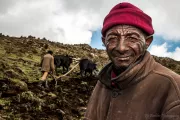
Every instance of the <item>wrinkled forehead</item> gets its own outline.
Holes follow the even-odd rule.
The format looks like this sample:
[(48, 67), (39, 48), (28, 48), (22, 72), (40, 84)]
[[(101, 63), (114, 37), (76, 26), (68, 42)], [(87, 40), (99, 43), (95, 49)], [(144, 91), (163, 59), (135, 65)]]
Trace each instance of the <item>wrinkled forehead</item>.
[(138, 28), (134, 26), (128, 25), (118, 25), (116, 26), (115, 26), (111, 28), (106, 32), (106, 36), (110, 34), (114, 34), (112, 33), (116, 34), (125, 35), (131, 33), (135, 33), (139, 35), (140, 36), (144, 36), (144, 33)]

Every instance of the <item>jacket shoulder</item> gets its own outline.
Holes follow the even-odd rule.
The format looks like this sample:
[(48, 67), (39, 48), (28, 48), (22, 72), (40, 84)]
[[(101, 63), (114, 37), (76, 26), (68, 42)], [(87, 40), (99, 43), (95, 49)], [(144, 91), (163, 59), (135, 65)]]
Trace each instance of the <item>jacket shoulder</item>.
[(162, 64), (157, 63), (155, 69), (153, 71), (154, 73), (166, 78), (168, 79), (166, 80), (170, 80), (168, 81), (178, 84), (180, 87), (180, 75), (178, 74), (166, 67), (161, 65)]
[(162, 86), (166, 86), (167, 85), (168, 90), (167, 90), (165, 103), (163, 108), (163, 112), (165, 113), (171, 109), (172, 108), (180, 105), (180, 75), (174, 72), (168, 68), (165, 67), (158, 63), (157, 64), (154, 70), (153, 69), (153, 73), (157, 75), (160, 78)]

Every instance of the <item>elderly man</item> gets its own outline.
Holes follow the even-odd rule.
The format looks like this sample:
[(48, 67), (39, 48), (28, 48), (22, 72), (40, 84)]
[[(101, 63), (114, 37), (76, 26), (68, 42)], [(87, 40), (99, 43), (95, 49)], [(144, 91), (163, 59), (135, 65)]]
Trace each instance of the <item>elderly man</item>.
[(111, 62), (104, 67), (99, 74), (99, 79), (89, 101), (89, 102), (85, 116), (85, 120), (180, 120), (180, 76), (172, 71), (156, 62), (147, 50), (153, 39), (154, 30), (153, 29), (151, 17), (150, 17), (145, 13), (137, 7), (129, 3), (123, 2), (125, 3), (120, 3), (113, 7), (104, 20), (102, 31), (102, 40), (106, 48), (107, 53), (109, 57), (112, 62)]

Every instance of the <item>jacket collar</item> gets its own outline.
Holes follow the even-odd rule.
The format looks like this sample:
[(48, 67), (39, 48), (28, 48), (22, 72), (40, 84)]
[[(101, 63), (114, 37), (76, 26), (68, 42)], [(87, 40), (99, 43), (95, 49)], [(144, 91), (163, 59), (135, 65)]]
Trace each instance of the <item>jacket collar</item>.
[(155, 63), (154, 59), (153, 58), (147, 50), (146, 52), (142, 60), (142, 61), (139, 62), (134, 64), (134, 65), (130, 67), (122, 73), (121, 74), (117, 76), (112, 78), (111, 76), (112, 68), (112, 62), (111, 62), (104, 67), (99, 74), (99, 79), (101, 83), (105, 85), (109, 88), (112, 89), (116, 88), (121, 89), (125, 89), (131, 85), (132, 85), (139, 82), (140, 81), (150, 73), (154, 67)]

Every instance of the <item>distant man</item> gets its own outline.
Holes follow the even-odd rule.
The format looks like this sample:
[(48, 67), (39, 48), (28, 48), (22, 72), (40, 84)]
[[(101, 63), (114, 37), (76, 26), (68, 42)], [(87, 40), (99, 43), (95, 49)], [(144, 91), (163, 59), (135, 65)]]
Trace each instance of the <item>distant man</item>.
[(154, 29), (153, 29), (151, 17), (149, 16), (137, 7), (129, 3), (124, 2), (116, 5), (111, 10), (105, 18), (103, 23), (102, 34), (102, 40), (106, 48), (107, 53), (109, 57), (112, 62), (111, 62), (104, 67), (99, 74), (99, 79), (89, 101), (89, 102), (85, 116), (85, 120), (180, 120), (180, 76), (169, 69), (163, 66), (156, 62), (147, 50), (153, 39)]
[(41, 80), (41, 82), (42, 84), (45, 80), (46, 82), (46, 87), (48, 87), (47, 80), (48, 73), (49, 75), (50, 73), (53, 77), (55, 74), (54, 75), (55, 71), (54, 60), (53, 54), (53, 51), (49, 50), (47, 53), (47, 54), (44, 55), (41, 61), (41, 66), (42, 76), (40, 80)]

